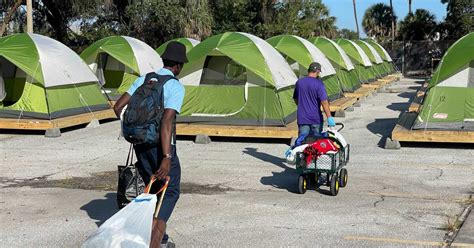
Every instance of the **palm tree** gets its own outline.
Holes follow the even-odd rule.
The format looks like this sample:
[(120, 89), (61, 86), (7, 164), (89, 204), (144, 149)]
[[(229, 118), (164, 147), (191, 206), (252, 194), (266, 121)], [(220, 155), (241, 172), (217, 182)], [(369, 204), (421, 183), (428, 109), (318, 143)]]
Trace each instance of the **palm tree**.
[(357, 16), (356, 5), (356, 0), (353, 0), (353, 5), (354, 15), (356, 27), (357, 35), (358, 39), (360, 36), (360, 34), (359, 29)]
[(408, 14), (403, 21), (400, 22), (400, 26), (399, 33), (400, 39), (405, 40), (424, 40), (428, 39), (432, 36), (434, 31), (437, 24), (436, 23), (435, 16), (427, 10), (423, 9), (417, 9), (414, 14)]
[(363, 18), (362, 25), (364, 30), (367, 35), (376, 39), (380, 41), (385, 39), (385, 38), (389, 37), (392, 32), (392, 28), (393, 20), (394, 16), (392, 12), (390, 7), (382, 3), (381, 3), (370, 6), (366, 11)]

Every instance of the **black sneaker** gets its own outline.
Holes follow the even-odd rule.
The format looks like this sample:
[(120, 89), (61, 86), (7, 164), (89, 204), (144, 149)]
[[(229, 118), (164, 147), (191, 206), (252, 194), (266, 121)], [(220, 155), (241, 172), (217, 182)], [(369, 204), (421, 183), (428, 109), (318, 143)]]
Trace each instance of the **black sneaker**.
[(162, 243), (164, 242), (161, 243), (160, 248), (174, 248), (176, 247), (174, 243), (171, 241), (165, 241), (167, 242)]

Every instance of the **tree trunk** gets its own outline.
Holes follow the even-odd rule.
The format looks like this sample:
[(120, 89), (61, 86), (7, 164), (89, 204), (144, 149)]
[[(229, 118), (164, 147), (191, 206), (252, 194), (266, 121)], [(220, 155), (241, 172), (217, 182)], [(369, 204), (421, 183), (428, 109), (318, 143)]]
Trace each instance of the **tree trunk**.
[(412, 0), (408, 0), (409, 8), (409, 14), (412, 14)]
[(52, 37), (61, 42), (67, 44), (67, 31), (68, 27), (66, 22), (59, 9), (58, 10), (59, 7), (54, 0), (42, 0), (42, 2), (46, 7), (49, 11), (46, 11), (46, 19), (49, 24), (50, 24), (54, 31)]
[(353, 0), (353, 5), (354, 15), (356, 27), (357, 37), (359, 40), (360, 36), (358, 22), (357, 16), (356, 5), (356, 0)]
[(393, 8), (392, 0), (390, 0), (391, 17), (391, 27), (392, 31), (391, 29), (392, 42), (392, 46), (393, 48), (393, 43), (395, 39), (395, 18)]
[(0, 37), (2, 37), (5, 32), (8, 25), (11, 20), (11, 18), (14, 13), (21, 4), (23, 0), (17, 0), (10, 10), (8, 12), (5, 17), (2, 25), (0, 31)]

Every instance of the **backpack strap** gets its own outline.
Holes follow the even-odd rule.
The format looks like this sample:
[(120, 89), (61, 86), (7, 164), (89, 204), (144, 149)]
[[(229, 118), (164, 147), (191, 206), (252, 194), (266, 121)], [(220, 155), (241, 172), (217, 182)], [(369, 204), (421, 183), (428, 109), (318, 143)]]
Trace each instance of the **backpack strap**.
[[(153, 78), (151, 77), (155, 77), (158, 81), (155, 83), (155, 87), (164, 87), (164, 86), (169, 80), (173, 79), (178, 80), (177, 78), (171, 75), (159, 75), (154, 72), (152, 72), (147, 74), (145, 78), (145, 82), (147, 82)], [(176, 141), (176, 116), (175, 118), (172, 125), (172, 135), (171, 140), (172, 146)], [(161, 103), (160, 103), (162, 108), (164, 108), (164, 90), (162, 89)]]

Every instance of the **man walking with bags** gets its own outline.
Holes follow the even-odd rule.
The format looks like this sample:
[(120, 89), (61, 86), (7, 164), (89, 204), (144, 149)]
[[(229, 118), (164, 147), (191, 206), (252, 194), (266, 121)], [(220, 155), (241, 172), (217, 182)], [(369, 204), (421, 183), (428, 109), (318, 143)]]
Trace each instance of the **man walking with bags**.
[[(166, 233), (166, 224), (172, 213), (180, 194), (180, 183), (181, 169), (176, 150), (176, 115), (180, 112), (185, 93), (184, 86), (174, 77), (178, 76), (187, 60), (185, 46), (177, 42), (170, 42), (162, 56), (164, 67), (155, 73), (150, 73), (137, 79), (126, 93), (121, 96), (114, 106), (114, 111), (119, 118), (124, 107), (128, 105), (124, 115), (124, 123), (123, 127), (124, 137), (133, 144), (138, 161), (137, 168), (145, 183), (149, 183), (153, 175), (159, 180), (163, 180), (169, 175), (170, 179), (158, 216), (154, 223), (150, 247), (167, 246), (168, 240)], [(151, 116), (154, 120), (145, 120)], [(150, 102), (157, 103), (150, 107)], [(143, 108), (147, 105), (150, 109)]]
[(327, 118), (327, 122), (329, 126), (335, 126), (334, 118), (331, 115), (326, 89), (320, 77), (321, 69), (321, 64), (314, 62), (309, 65), (308, 72), (308, 76), (300, 79), (296, 82), (293, 97), (297, 106), (297, 123), (299, 128), (298, 139), (303, 136), (306, 136), (310, 134), (318, 136), (322, 132), (324, 120), (322, 115), (321, 108), (322, 107)]

